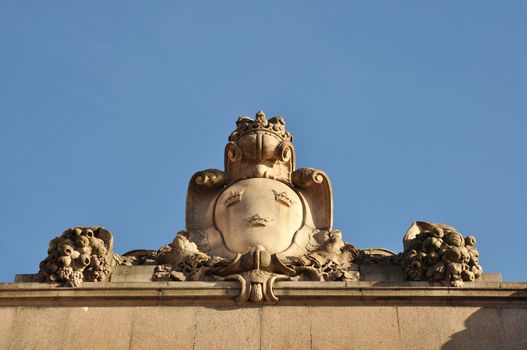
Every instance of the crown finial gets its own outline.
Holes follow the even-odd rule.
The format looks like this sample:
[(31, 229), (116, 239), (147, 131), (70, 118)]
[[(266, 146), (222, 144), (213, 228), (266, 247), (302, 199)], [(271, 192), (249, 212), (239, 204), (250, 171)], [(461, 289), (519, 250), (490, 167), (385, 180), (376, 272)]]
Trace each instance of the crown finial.
[(265, 127), (268, 125), (268, 121), (267, 120), (264, 112), (260, 110), (260, 111), (257, 112), (255, 116), (255, 120), (253, 124), (256, 128), (259, 125), (261, 125)]
[(276, 135), (284, 141), (292, 142), (292, 136), (285, 128), (285, 122), (283, 118), (278, 116), (268, 119), (263, 111), (259, 110), (255, 115), (254, 120), (246, 116), (240, 116), (236, 123), (237, 128), (233, 131), (229, 137), (229, 141), (234, 141), (245, 135), (259, 132), (263, 132)]

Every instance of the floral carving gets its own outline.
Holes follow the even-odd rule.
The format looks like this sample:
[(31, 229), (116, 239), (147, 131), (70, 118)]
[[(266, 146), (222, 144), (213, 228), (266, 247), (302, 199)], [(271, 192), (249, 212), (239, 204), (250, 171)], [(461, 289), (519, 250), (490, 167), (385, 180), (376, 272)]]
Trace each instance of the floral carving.
[(48, 255), (40, 264), (39, 279), (46, 282), (55, 282), (62, 283), (66, 286), (78, 287), (84, 282), (91, 282), (104, 281), (108, 280), (111, 273), (111, 268), (114, 263), (114, 255), (112, 251), (113, 239), (111, 233), (102, 227), (76, 227), (65, 230), (62, 235), (51, 240), (49, 244)]
[(404, 242), (405, 248), (402, 259), (403, 266), (406, 278), (410, 280), (427, 280), (431, 282), (437, 282), (456, 287), (462, 287), (465, 281), (473, 281), (481, 276), (483, 270), (479, 264), (479, 254), (475, 246), (476, 240), (474, 236), (468, 236), (464, 237), (451, 226), (421, 222), (415, 222), (406, 234)]

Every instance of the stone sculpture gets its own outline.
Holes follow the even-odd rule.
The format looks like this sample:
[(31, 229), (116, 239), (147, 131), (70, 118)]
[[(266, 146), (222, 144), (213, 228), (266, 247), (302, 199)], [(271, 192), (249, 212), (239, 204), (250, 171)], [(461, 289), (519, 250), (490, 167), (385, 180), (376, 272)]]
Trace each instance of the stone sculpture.
[(51, 241), (47, 258), (40, 264), (39, 279), (45, 282), (54, 282), (75, 287), (85, 282), (109, 281), (113, 267), (117, 265), (154, 265), (152, 281), (200, 281), (231, 280), (240, 282), (239, 302), (272, 303), (278, 300), (273, 291), (274, 282), (280, 280), (343, 281), (359, 281), (361, 266), (389, 266), (411, 280), (427, 280), (461, 287), (463, 282), (477, 279), (482, 273), (473, 236), (463, 237), (451, 226), (415, 222), (404, 237), (404, 253), (399, 254), (380, 248), (359, 250), (349, 243), (343, 241), (341, 231), (333, 229), (333, 193), (329, 178), (323, 171), (311, 168), (296, 169), (292, 135), (286, 129), (283, 117), (267, 118), (260, 110), (253, 119), (245, 116), (238, 119), (224, 151), (225, 170), (210, 169), (198, 172), (193, 175), (188, 186), (186, 205), (186, 227), (176, 235), (173, 242), (156, 250), (136, 250), (121, 256), (112, 252), (113, 238), (109, 231), (100, 227), (77, 227), (70, 229)]
[(463, 286), (463, 281), (473, 281), (482, 275), (482, 269), (479, 263), (479, 254), (475, 246), (476, 240), (474, 236), (468, 236), (464, 237), (452, 227), (447, 225), (424, 222), (414, 222), (406, 234), (403, 241), (405, 249), (402, 260), (406, 278), (410, 280), (427, 280), (457, 287)]
[(210, 169), (196, 173), (190, 181), (187, 194), (186, 231), (179, 233), (172, 244), (161, 248), (157, 253), (159, 265), (154, 274), (154, 280), (188, 280), (219, 279), (240, 281), (242, 290), (239, 300), (257, 302), (277, 300), (272, 291), (273, 281), (294, 279), (309, 280), (358, 280), (360, 274), (353, 262), (358, 257), (358, 250), (351, 245), (343, 243), (341, 233), (332, 229), (333, 203), (331, 184), (326, 174), (319, 170), (309, 168), (295, 169), (295, 151), (292, 143), (293, 137), (285, 128), (285, 121), (282, 117), (267, 118), (263, 112), (258, 112), (254, 120), (247, 117), (240, 117), (225, 149), (225, 171)]
[(51, 240), (49, 244), (48, 255), (40, 264), (39, 279), (44, 282), (57, 282), (62, 283), (67, 286), (79, 286), (85, 281), (95, 282), (96, 281), (104, 281), (109, 278), (111, 271), (111, 266), (115, 263), (112, 250), (113, 244), (113, 238), (110, 232), (101, 227), (76, 227), (65, 230), (62, 235)]

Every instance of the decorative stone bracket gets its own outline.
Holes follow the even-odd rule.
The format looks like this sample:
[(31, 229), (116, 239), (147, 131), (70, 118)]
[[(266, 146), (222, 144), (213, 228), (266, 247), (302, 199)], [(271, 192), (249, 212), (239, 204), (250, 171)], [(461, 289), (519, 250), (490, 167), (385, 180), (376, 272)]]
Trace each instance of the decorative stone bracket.
[(199, 250), (194, 242), (189, 241), (187, 232), (181, 230), (170, 245), (164, 246), (155, 254), (158, 264), (154, 270), (153, 281), (165, 281), (232, 280), (240, 282), (241, 292), (237, 298), (238, 302), (275, 303), (278, 299), (273, 292), (274, 282), (279, 280), (346, 281), (359, 280), (358, 268), (353, 262), (359, 255), (358, 251), (352, 245), (342, 241), (342, 235), (340, 231), (331, 231), (317, 232), (318, 239), (324, 239), (317, 249), (299, 258), (283, 257), (277, 254), (269, 254), (263, 247), (258, 247), (243, 254), (237, 254), (233, 260), (229, 260), (216, 256), (209, 256)]
[(264, 303), (264, 302), (273, 304), (277, 302), (278, 300), (273, 291), (274, 283), (275, 281), (284, 280), (291, 280), (291, 277), (284, 275), (275, 274), (261, 270), (253, 270), (240, 274), (230, 275), (224, 278), (227, 280), (234, 280), (239, 282), (241, 290), (239, 296), (235, 299), (239, 302), (243, 303), (247, 302), (258, 303)]

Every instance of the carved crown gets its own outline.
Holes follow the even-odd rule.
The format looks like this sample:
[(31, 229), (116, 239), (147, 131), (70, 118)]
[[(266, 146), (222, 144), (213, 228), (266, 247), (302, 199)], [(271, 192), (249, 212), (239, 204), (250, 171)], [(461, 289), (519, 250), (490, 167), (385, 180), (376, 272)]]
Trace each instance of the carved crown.
[(239, 117), (236, 123), (236, 129), (230, 134), (228, 143), (225, 150), (225, 167), (229, 183), (248, 178), (269, 178), (291, 183), (291, 174), (295, 168), (295, 155), (292, 143), (293, 137), (285, 128), (285, 120), (278, 116), (267, 120), (264, 112), (258, 111), (254, 119), (245, 116)]
[(239, 117), (236, 123), (237, 128), (233, 131), (229, 137), (229, 141), (235, 141), (247, 134), (258, 132), (266, 132), (274, 134), (284, 141), (293, 142), (293, 136), (285, 128), (285, 122), (284, 118), (277, 116), (270, 119), (266, 119), (266, 114), (262, 111), (256, 112), (255, 119), (244, 116)]
[(243, 194), (245, 190), (243, 190), (239, 192), (235, 192), (231, 191), (230, 195), (225, 199), (224, 204), (228, 207), (242, 200)]

